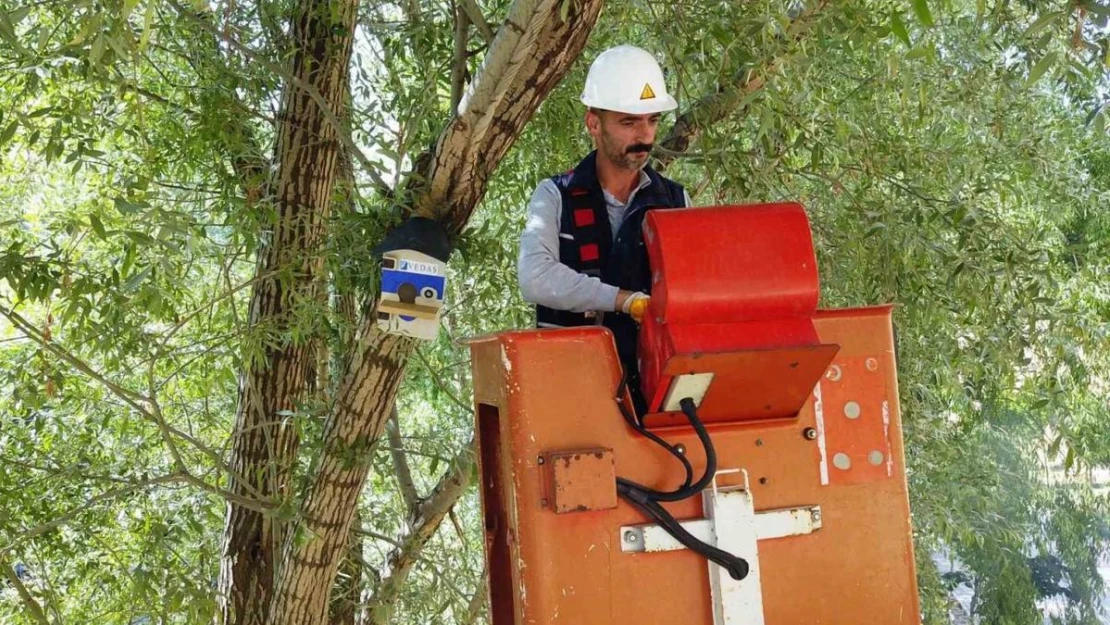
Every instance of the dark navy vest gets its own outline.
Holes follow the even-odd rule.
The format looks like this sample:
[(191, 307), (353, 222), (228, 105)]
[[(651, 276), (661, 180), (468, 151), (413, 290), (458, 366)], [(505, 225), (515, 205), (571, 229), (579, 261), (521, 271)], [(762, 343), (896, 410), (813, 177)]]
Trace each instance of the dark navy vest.
[[(662, 208), (685, 207), (685, 194), (682, 186), (660, 175), (649, 167), (643, 169), (651, 183), (636, 193), (631, 204), (627, 209), (615, 238), (612, 233), (606, 204), (596, 171), (596, 152), (591, 152), (574, 170), (551, 178), (560, 191), (562, 203), (560, 226), (560, 262), (581, 273), (599, 278), (603, 282), (625, 290), (650, 293), (651, 283), (650, 269), (641, 229), (647, 211)], [(567, 327), (594, 324), (583, 314), (537, 306), (537, 323), (543, 327)], [(627, 316), (609, 313), (605, 319)]]
[[(596, 173), (596, 152), (591, 152), (572, 171), (551, 178), (561, 193), (562, 207), (560, 225), (560, 262), (581, 273), (599, 278), (602, 282), (629, 291), (638, 291), (651, 294), (651, 272), (642, 234), (642, 223), (648, 210), (685, 207), (685, 193), (681, 185), (660, 175), (649, 167), (643, 169), (651, 183), (637, 192), (626, 211), (615, 238), (612, 233), (605, 199)], [(604, 315), (603, 324), (613, 332), (619, 356), (627, 374), (630, 387), (639, 412), (643, 410), (643, 400), (639, 396), (639, 375), (636, 354), (637, 325), (627, 314), (609, 312)], [(537, 324), (541, 327), (569, 327), (595, 324), (595, 320), (583, 314), (537, 306)]]

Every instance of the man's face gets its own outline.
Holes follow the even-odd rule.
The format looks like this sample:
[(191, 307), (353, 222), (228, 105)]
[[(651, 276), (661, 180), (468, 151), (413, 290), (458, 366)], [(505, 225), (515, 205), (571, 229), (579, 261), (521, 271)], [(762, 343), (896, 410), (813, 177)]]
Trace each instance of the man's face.
[(621, 169), (638, 170), (644, 166), (653, 147), (657, 128), (661, 117), (660, 113), (634, 115), (619, 112), (590, 109), (586, 114), (587, 127), (596, 144), (599, 155)]

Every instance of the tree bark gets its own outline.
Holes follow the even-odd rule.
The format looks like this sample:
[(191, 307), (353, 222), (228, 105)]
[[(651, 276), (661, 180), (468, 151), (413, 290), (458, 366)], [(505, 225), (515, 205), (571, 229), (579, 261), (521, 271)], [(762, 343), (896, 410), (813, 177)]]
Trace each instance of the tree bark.
[[(335, 589), (331, 602), (330, 615), (328, 621), (330, 625), (356, 625), (361, 599), (362, 575), (362, 560), (347, 555), (341, 564), (335, 585)], [(348, 539), (348, 550), (358, 554), (362, 554), (363, 536), (359, 531), (361, 525), (357, 508)]]
[[(488, 179), (535, 110), (581, 52), (600, 11), (602, 0), (582, 0), (564, 5), (563, 0), (519, 0), (514, 3), (476, 79), (437, 144), (424, 177), (427, 185), (414, 189), (414, 212), (443, 220), (455, 234), (460, 231), (485, 192)], [(372, 302), (368, 302), (357, 334), (356, 347), (325, 427), (324, 446), (301, 511), (302, 527), (285, 541), (282, 567), (269, 613), (273, 625), (313, 625), (322, 622), (357, 500), (370, 466), (368, 451), (381, 436), (392, 407), (405, 363), (413, 347), (412, 340), (379, 333), (372, 314)], [(567, 9), (565, 22), (560, 15), (563, 7)]]
[[(603, 4), (602, 0), (517, 0), (510, 9), (508, 17), (499, 29), (482, 67), (459, 105), (458, 114), (441, 135), (424, 176), (426, 187), (419, 189), (413, 209), (417, 214), (444, 220), (454, 234), (460, 232), (484, 194), (488, 180), (526, 123), (550, 91), (561, 79), (582, 50)], [(560, 9), (567, 4), (566, 22), (560, 18)]]
[[(282, 556), (284, 566), (270, 607), (271, 625), (316, 625), (325, 619), (329, 595), (346, 542), (350, 524), (369, 467), (370, 453), (389, 413), (401, 378), (404, 363), (412, 347), (412, 339), (379, 333), (374, 316), (368, 315), (358, 333), (369, 338), (356, 346), (356, 353), (337, 396), (335, 411), (325, 425), (324, 446), (310, 490), (303, 506), (301, 527), (287, 537)], [(370, 424), (362, 414), (377, 420)]]
[[(315, 355), (310, 341), (290, 338), (296, 306), (317, 300), (323, 258), (320, 249), (332, 201), (338, 151), (335, 126), (304, 87), (314, 88), (331, 108), (331, 115), (342, 119), (357, 0), (334, 2), (307, 0), (298, 4), (292, 27), (295, 52), (290, 73), (299, 80), (286, 85), (281, 102), (274, 160), (278, 167), (269, 186), (274, 217), (259, 256), (257, 275), (263, 278), (254, 286), (249, 313), (251, 336), (265, 336), (261, 354), (249, 355), (241, 375), (229, 465), (246, 484), (232, 476), (230, 487), (235, 494), (247, 494), (252, 488), (264, 497), (287, 498), (298, 437), (292, 416), (301, 406)], [(280, 567), (278, 555), (287, 533), (282, 520), (230, 503), (226, 517), (219, 584), (220, 620), (227, 625), (263, 625)]]

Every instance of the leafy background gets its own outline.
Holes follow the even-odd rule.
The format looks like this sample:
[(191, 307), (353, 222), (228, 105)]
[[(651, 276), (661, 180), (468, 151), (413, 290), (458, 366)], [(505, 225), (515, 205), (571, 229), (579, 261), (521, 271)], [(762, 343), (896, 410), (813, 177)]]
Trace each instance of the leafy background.
[[(443, 333), (412, 357), (398, 406), (397, 436), (377, 447), (355, 534), (361, 603), (372, 602), (390, 550), (411, 524), (398, 470), (407, 464), (417, 494), (428, 495), (472, 436), (468, 352), (458, 339), (532, 323), (515, 285), (516, 244), (530, 192), (540, 178), (568, 168), (589, 148), (577, 96), (590, 58), (613, 43), (634, 42), (659, 55), (684, 113), (714, 93), (729, 104), (667, 172), (687, 185), (696, 204), (798, 199), (808, 207), (817, 245), (825, 308), (897, 302), (895, 319), (913, 520), (925, 622), (944, 623), (968, 610), (982, 623), (1042, 623), (1049, 598), (1055, 623), (1108, 623), (1098, 606), (1105, 589), (1097, 567), (1110, 539), (1106, 487), (1110, 456), (1110, 220), (1110, 151), (1105, 118), (1108, 7), (1095, 2), (939, 1), (745, 2), (637, 1), (609, 3), (578, 66), (544, 103), (497, 172), (451, 263), (451, 295)], [(205, 623), (212, 619), (225, 505), (223, 471), (240, 367), (275, 336), (244, 321), (265, 214), (245, 199), (236, 166), (270, 144), (289, 51), (287, 21), (293, 2), (0, 1), (0, 359), (0, 568), (0, 622)], [(352, 66), (352, 138), (374, 165), (356, 167), (328, 229), (327, 267), (334, 292), (373, 287), (370, 249), (399, 213), (401, 183), (451, 114), (455, 8), (449, 2), (414, 1), (363, 4)], [(398, 624), (481, 621), (481, 543), (476, 495), (471, 487), (421, 554), (391, 619)], [(333, 308), (305, 301), (292, 331), (338, 344), (350, 329)], [(322, 407), (311, 402), (293, 416), (302, 433), (301, 476), (318, 452)], [(489, 43), (479, 27), (470, 29), (465, 77), (477, 72)], [(494, 32), (508, 2), (478, 2)], [(136, 410), (127, 394), (155, 398), (154, 409)], [(19, 587), (42, 608), (36, 616)], [(952, 606), (953, 589), (968, 605)]]

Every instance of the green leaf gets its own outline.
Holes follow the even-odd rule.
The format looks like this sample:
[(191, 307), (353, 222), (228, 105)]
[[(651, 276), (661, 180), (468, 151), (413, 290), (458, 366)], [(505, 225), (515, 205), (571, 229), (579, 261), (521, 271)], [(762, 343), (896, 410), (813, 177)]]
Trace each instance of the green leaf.
[(927, 27), (931, 27), (934, 25), (934, 21), (926, 0), (913, 0), (913, 7), (915, 13), (922, 24)]
[(13, 24), (10, 21), (6, 12), (0, 10), (0, 38), (6, 40), (13, 47), (18, 48), (19, 44), (19, 40), (15, 33)]
[(154, 245), (158, 242), (149, 235), (143, 232), (131, 230), (126, 232), (126, 236), (136, 243), (146, 246)]
[(19, 124), (18, 120), (12, 120), (0, 135), (0, 146), (6, 144), (14, 135), (17, 130)]
[(1041, 16), (1023, 33), (1023, 37), (1030, 38), (1034, 37), (1047, 27), (1064, 15), (1064, 12), (1060, 11), (1061, 12), (1051, 12)]
[(144, 51), (148, 44), (152, 31), (156, 5), (159, 3), (154, 0), (148, 0), (144, 15), (142, 32), (140, 38), (139, 49)]
[(90, 225), (97, 235), (103, 240), (107, 240), (107, 232), (100, 218), (95, 214), (90, 214), (89, 217)]
[(122, 290), (125, 292), (132, 292), (136, 289), (151, 275), (153, 267), (148, 266), (141, 271), (127, 279), (122, 286)]
[(105, 38), (103, 33), (98, 33), (90, 48), (88, 59), (91, 64), (96, 65), (102, 56), (105, 43)]
[(1054, 458), (1059, 452), (1060, 447), (1063, 440), (1063, 434), (1058, 434), (1049, 446), (1047, 453), (1050, 458)]
[(15, 9), (8, 14), (10, 22), (13, 26), (18, 24), (30, 13), (31, 7), (30, 5), (25, 5)]
[(121, 213), (127, 215), (138, 213), (145, 208), (149, 208), (149, 205), (144, 203), (139, 204), (130, 202), (121, 197), (116, 197), (113, 201), (116, 209)]
[(932, 48), (925, 46), (920, 46), (907, 53), (905, 59), (910, 60), (926, 57), (932, 52)]
[(1055, 63), (1059, 54), (1054, 51), (1047, 54), (1032, 68), (1026, 81), (1026, 87), (1031, 86), (1037, 82)]
[(121, 13), (121, 19), (127, 20), (130, 15), (138, 4), (139, 0), (124, 0), (123, 7)]
[(1110, 6), (1099, 5), (1097, 1), (1092, 0), (1087, 2), (1082, 2), (1082, 8), (1093, 14), (1106, 17), (1110, 17)]
[(907, 47), (912, 48), (912, 43), (905, 24), (898, 13), (893, 13), (891, 20), (891, 25), (892, 31)]
[(1086, 125), (1090, 125), (1103, 109), (1104, 104), (1099, 104), (1090, 111), (1086, 117), (1084, 123)]

